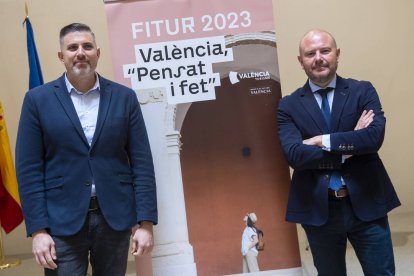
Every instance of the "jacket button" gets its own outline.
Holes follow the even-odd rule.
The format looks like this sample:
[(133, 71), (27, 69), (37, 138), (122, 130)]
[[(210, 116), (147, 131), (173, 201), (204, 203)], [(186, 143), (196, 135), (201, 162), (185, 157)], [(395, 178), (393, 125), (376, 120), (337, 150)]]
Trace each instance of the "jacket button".
[(86, 181), (85, 184), (86, 186), (90, 186), (91, 184), (91, 182), (90, 181)]

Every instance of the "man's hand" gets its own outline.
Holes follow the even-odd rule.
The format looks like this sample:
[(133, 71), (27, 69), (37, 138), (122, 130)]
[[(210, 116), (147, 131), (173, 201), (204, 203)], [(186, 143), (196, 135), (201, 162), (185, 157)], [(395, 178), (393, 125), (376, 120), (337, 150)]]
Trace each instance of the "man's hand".
[(131, 244), (132, 242), (131, 249), (131, 253), (136, 256), (140, 256), (145, 255), (151, 253), (154, 244), (153, 239), (153, 222), (144, 221), (140, 223), (142, 224), (133, 228), (133, 234)]
[(54, 270), (58, 267), (54, 261), (57, 259), (56, 254), (55, 248), (55, 244), (51, 236), (44, 230), (40, 230), (32, 234), (32, 251), (35, 257), (37, 263), (41, 266), (50, 269)]
[[(354, 129), (355, 131), (358, 130), (363, 129), (369, 126), (370, 123), (372, 122), (375, 115), (372, 109), (368, 111), (364, 110), (359, 119)], [(346, 160), (354, 155), (344, 155), (344, 159)]]
[(308, 145), (312, 145), (317, 146), (323, 148), (322, 139), (322, 135), (319, 135), (305, 140), (303, 140), (303, 144)]
[(359, 130), (368, 127), (371, 122), (372, 122), (375, 115), (372, 109), (368, 111), (364, 110), (359, 119), (354, 129), (355, 130)]

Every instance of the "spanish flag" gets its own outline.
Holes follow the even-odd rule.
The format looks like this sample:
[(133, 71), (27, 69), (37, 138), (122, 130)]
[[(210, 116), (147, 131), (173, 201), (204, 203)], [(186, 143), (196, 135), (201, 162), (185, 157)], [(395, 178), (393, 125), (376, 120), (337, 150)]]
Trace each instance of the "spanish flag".
[(6, 127), (3, 109), (1, 102), (0, 103), (0, 220), (1, 226), (7, 234), (19, 225), (23, 221), (23, 217), (21, 207), (18, 191), (18, 187), (17, 182), (10, 146), (8, 135)]

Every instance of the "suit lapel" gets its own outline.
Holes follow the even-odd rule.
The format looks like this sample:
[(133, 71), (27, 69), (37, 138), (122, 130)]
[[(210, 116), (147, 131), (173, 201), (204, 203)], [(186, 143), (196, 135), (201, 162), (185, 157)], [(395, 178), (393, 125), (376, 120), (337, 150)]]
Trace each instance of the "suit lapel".
[(331, 121), (332, 119), (332, 131), (330, 132), (334, 132), (338, 131), (339, 127), (340, 119), (342, 115), (345, 105), (349, 95), (349, 88), (344, 79), (338, 76), (337, 78), (337, 82), (335, 90), (334, 95), (331, 115), (332, 113)]
[(99, 109), (96, 127), (91, 146), (91, 150), (98, 139), (105, 121), (106, 119), (109, 108), (110, 103), (112, 94), (112, 90), (110, 84), (101, 77), (99, 75), (100, 89), (100, 98)]
[(307, 82), (303, 87), (301, 91), (300, 99), (304, 110), (309, 114), (309, 116), (315, 123), (321, 132), (322, 133), (326, 133), (327, 125), (320, 108)]
[(71, 121), (75, 128), (77, 132), (85, 144), (89, 147), (88, 143), (82, 128), (79, 118), (77, 114), (74, 106), (66, 87), (64, 75), (63, 76), (56, 80), (54, 84), (55, 91), (54, 89), (54, 91), (65, 112)]

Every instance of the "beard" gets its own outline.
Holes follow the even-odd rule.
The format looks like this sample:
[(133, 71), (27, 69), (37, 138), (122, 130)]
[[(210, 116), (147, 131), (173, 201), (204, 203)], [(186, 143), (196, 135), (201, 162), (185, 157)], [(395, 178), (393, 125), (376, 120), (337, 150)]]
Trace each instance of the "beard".
[(329, 82), (333, 79), (336, 74), (337, 68), (337, 64), (333, 65), (335, 66), (327, 67), (329, 71), (325, 74), (316, 74), (311, 70), (305, 70), (306, 75), (307, 75), (312, 82), (316, 84), (321, 84)]
[(72, 67), (72, 71), (74, 75), (76, 77), (89, 75), (92, 71), (91, 69), (91, 65), (88, 63), (84, 64), (83, 64), (81, 68), (77, 67), (76, 65)]
[(335, 74), (335, 72), (330, 72), (329, 74), (321, 76), (319, 75), (320, 76), (313, 74), (309, 74), (308, 76), (310, 80), (316, 84), (322, 83), (326, 83), (332, 80)]

